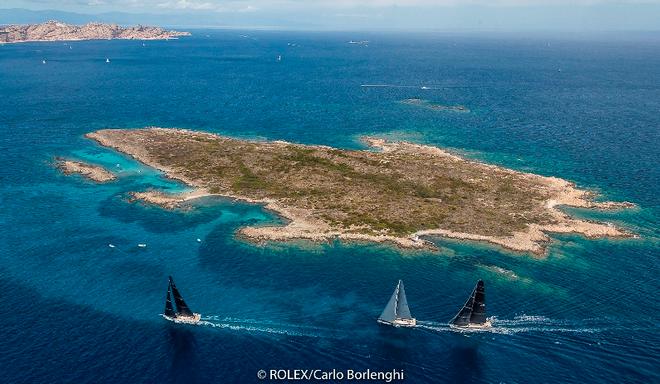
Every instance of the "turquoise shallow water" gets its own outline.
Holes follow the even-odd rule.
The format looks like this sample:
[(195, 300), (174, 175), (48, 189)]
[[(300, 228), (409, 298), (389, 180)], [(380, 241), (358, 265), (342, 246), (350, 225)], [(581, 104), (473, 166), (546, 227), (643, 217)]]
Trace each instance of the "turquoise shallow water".
[[(442, 35), (367, 35), (257, 32), (197, 31), (192, 38), (165, 42), (105, 41), (0, 46), (0, 224), (0, 273), (3, 278), (0, 367), (7, 382), (254, 382), (258, 369), (404, 369), (407, 382), (658, 382), (659, 328), (657, 324), (658, 256), (660, 125), (659, 38), (613, 42)], [(372, 134), (446, 147), (470, 157), (522, 170), (567, 178), (608, 198), (636, 202), (640, 208), (624, 212), (573, 211), (577, 216), (614, 222), (641, 235), (640, 239), (590, 240), (571, 235), (554, 236), (548, 257), (542, 260), (486, 245), (438, 239), (440, 253), (402, 252), (384, 246), (364, 244), (275, 244), (258, 247), (233, 237), (240, 225), (273, 223), (280, 220), (257, 206), (210, 198), (195, 201), (190, 211), (174, 212), (127, 202), (127, 192), (152, 188), (180, 191), (187, 188), (128, 158), (95, 145), (82, 135), (104, 127), (140, 127), (150, 125), (198, 129), (248, 138), (278, 139), (359, 149), (359, 136)], [(478, 278), (486, 280), (488, 309), (495, 318), (493, 332), (467, 334), (449, 331), (446, 325)], [(419, 329), (396, 331), (379, 328), (375, 322), (399, 277), (404, 280), (412, 312), (423, 324)], [(174, 326), (160, 318), (167, 275), (172, 273), (191, 307), (205, 315), (204, 327)], [(102, 164), (120, 175), (117, 182), (101, 185), (61, 175), (51, 166), (56, 155)], [(466, 105), (471, 113), (436, 111), (403, 104), (399, 100), (416, 97), (447, 105)], [(368, 48), (345, 43), (357, 37), (371, 40)]]

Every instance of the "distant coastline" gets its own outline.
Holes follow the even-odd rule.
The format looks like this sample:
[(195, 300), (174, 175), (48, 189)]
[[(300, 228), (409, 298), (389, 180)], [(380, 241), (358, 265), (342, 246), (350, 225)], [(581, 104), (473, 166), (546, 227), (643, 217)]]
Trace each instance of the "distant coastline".
[(337, 238), (353, 241), (388, 242), (404, 248), (436, 248), (420, 236), (435, 236), (492, 243), (514, 251), (544, 255), (550, 240), (548, 233), (577, 233), (589, 238), (610, 237), (631, 237), (635, 235), (611, 224), (573, 218), (559, 209), (561, 205), (597, 209), (621, 209), (635, 206), (627, 202), (595, 202), (593, 193), (579, 189), (566, 180), (526, 173), (464, 159), (435, 147), (365, 137), (366, 142), (381, 152), (343, 150), (322, 146), (312, 146), (280, 142), (258, 142), (233, 139), (207, 133), (176, 129), (149, 128), (145, 129), (107, 129), (85, 135), (104, 146), (118, 150), (195, 188), (194, 192), (174, 195), (158, 191), (132, 192), (132, 198), (172, 209), (186, 201), (204, 196), (217, 195), (263, 205), (288, 220), (285, 226), (243, 227), (238, 235), (254, 241), (283, 241), (299, 239), (326, 241)]
[(41, 24), (11, 25), (0, 26), (0, 44), (7, 43), (39, 42), (48, 41), (67, 41), (123, 39), (132, 40), (162, 40), (175, 39), (181, 36), (190, 36), (189, 32), (166, 30), (160, 27), (146, 26), (123, 27), (116, 24), (90, 23), (83, 25), (73, 25), (51, 20)]

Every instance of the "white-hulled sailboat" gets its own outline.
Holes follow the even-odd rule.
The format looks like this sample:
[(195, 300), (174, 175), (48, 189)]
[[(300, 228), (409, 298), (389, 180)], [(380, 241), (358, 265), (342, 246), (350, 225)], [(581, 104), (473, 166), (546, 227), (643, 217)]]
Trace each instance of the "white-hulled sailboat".
[(403, 281), (399, 280), (394, 292), (386, 306), (377, 321), (382, 324), (389, 325), (396, 327), (416, 327), (416, 320), (411, 315), (406, 296)]
[(484, 282), (479, 279), (470, 296), (462, 308), (450, 322), (450, 327), (461, 328), (486, 328), (491, 327), (491, 322), (486, 317), (485, 294)]
[[(201, 315), (197, 313), (193, 313), (186, 304), (176, 286), (171, 276), (169, 276), (169, 283), (166, 297), (165, 310), (163, 316), (166, 319), (174, 322), (181, 323), (195, 324), (199, 322), (201, 318)], [(176, 307), (176, 311), (171, 300), (171, 296), (173, 295)]]

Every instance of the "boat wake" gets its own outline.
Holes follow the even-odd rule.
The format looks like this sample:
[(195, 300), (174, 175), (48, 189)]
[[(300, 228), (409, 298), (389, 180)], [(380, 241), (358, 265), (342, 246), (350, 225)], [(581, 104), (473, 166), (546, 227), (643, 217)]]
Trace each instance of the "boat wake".
[(361, 84), (360, 86), (364, 88), (402, 88), (415, 89), (430, 90), (434, 90), (443, 89), (440, 87), (411, 85), (407, 85), (385, 84)]
[(500, 319), (495, 316), (487, 318), (493, 326), (485, 328), (463, 328), (451, 327), (447, 324), (428, 321), (418, 321), (418, 328), (424, 329), (436, 332), (478, 333), (512, 334), (532, 332), (575, 333), (595, 333), (611, 329), (604, 324), (592, 320), (576, 321), (551, 319), (544, 316), (528, 315), (515, 316), (513, 319)]
[[(611, 319), (560, 320), (536, 315), (526, 315), (522, 314), (511, 319), (500, 319), (495, 316), (487, 318), (493, 326), (482, 328), (467, 328), (453, 327), (446, 323), (417, 320), (416, 329), (437, 333), (480, 334), (480, 333), (510, 335), (522, 333), (586, 333), (591, 334), (624, 328), (631, 329), (625, 324), (612, 323)], [(204, 326), (238, 332), (314, 338), (337, 339), (357, 336), (353, 333), (329, 328), (296, 324), (215, 316), (202, 316), (201, 320), (195, 323), (186, 323), (186, 325)]]
[(203, 316), (198, 325), (224, 329), (235, 331), (254, 333), (263, 333), (281, 335), (320, 338), (340, 338), (341, 336), (338, 331), (327, 328), (284, 323), (230, 318), (222, 318), (219, 316)]

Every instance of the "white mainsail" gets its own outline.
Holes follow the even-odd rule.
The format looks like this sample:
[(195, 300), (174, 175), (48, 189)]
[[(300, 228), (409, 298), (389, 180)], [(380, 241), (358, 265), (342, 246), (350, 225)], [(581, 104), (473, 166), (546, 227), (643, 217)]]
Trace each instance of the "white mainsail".
[(414, 320), (411, 315), (407, 300), (405, 293), (405, 289), (402, 280), (399, 281), (393, 293), (385, 308), (378, 319), (379, 321), (387, 323), (395, 323), (402, 320), (406, 321), (410, 321)]

